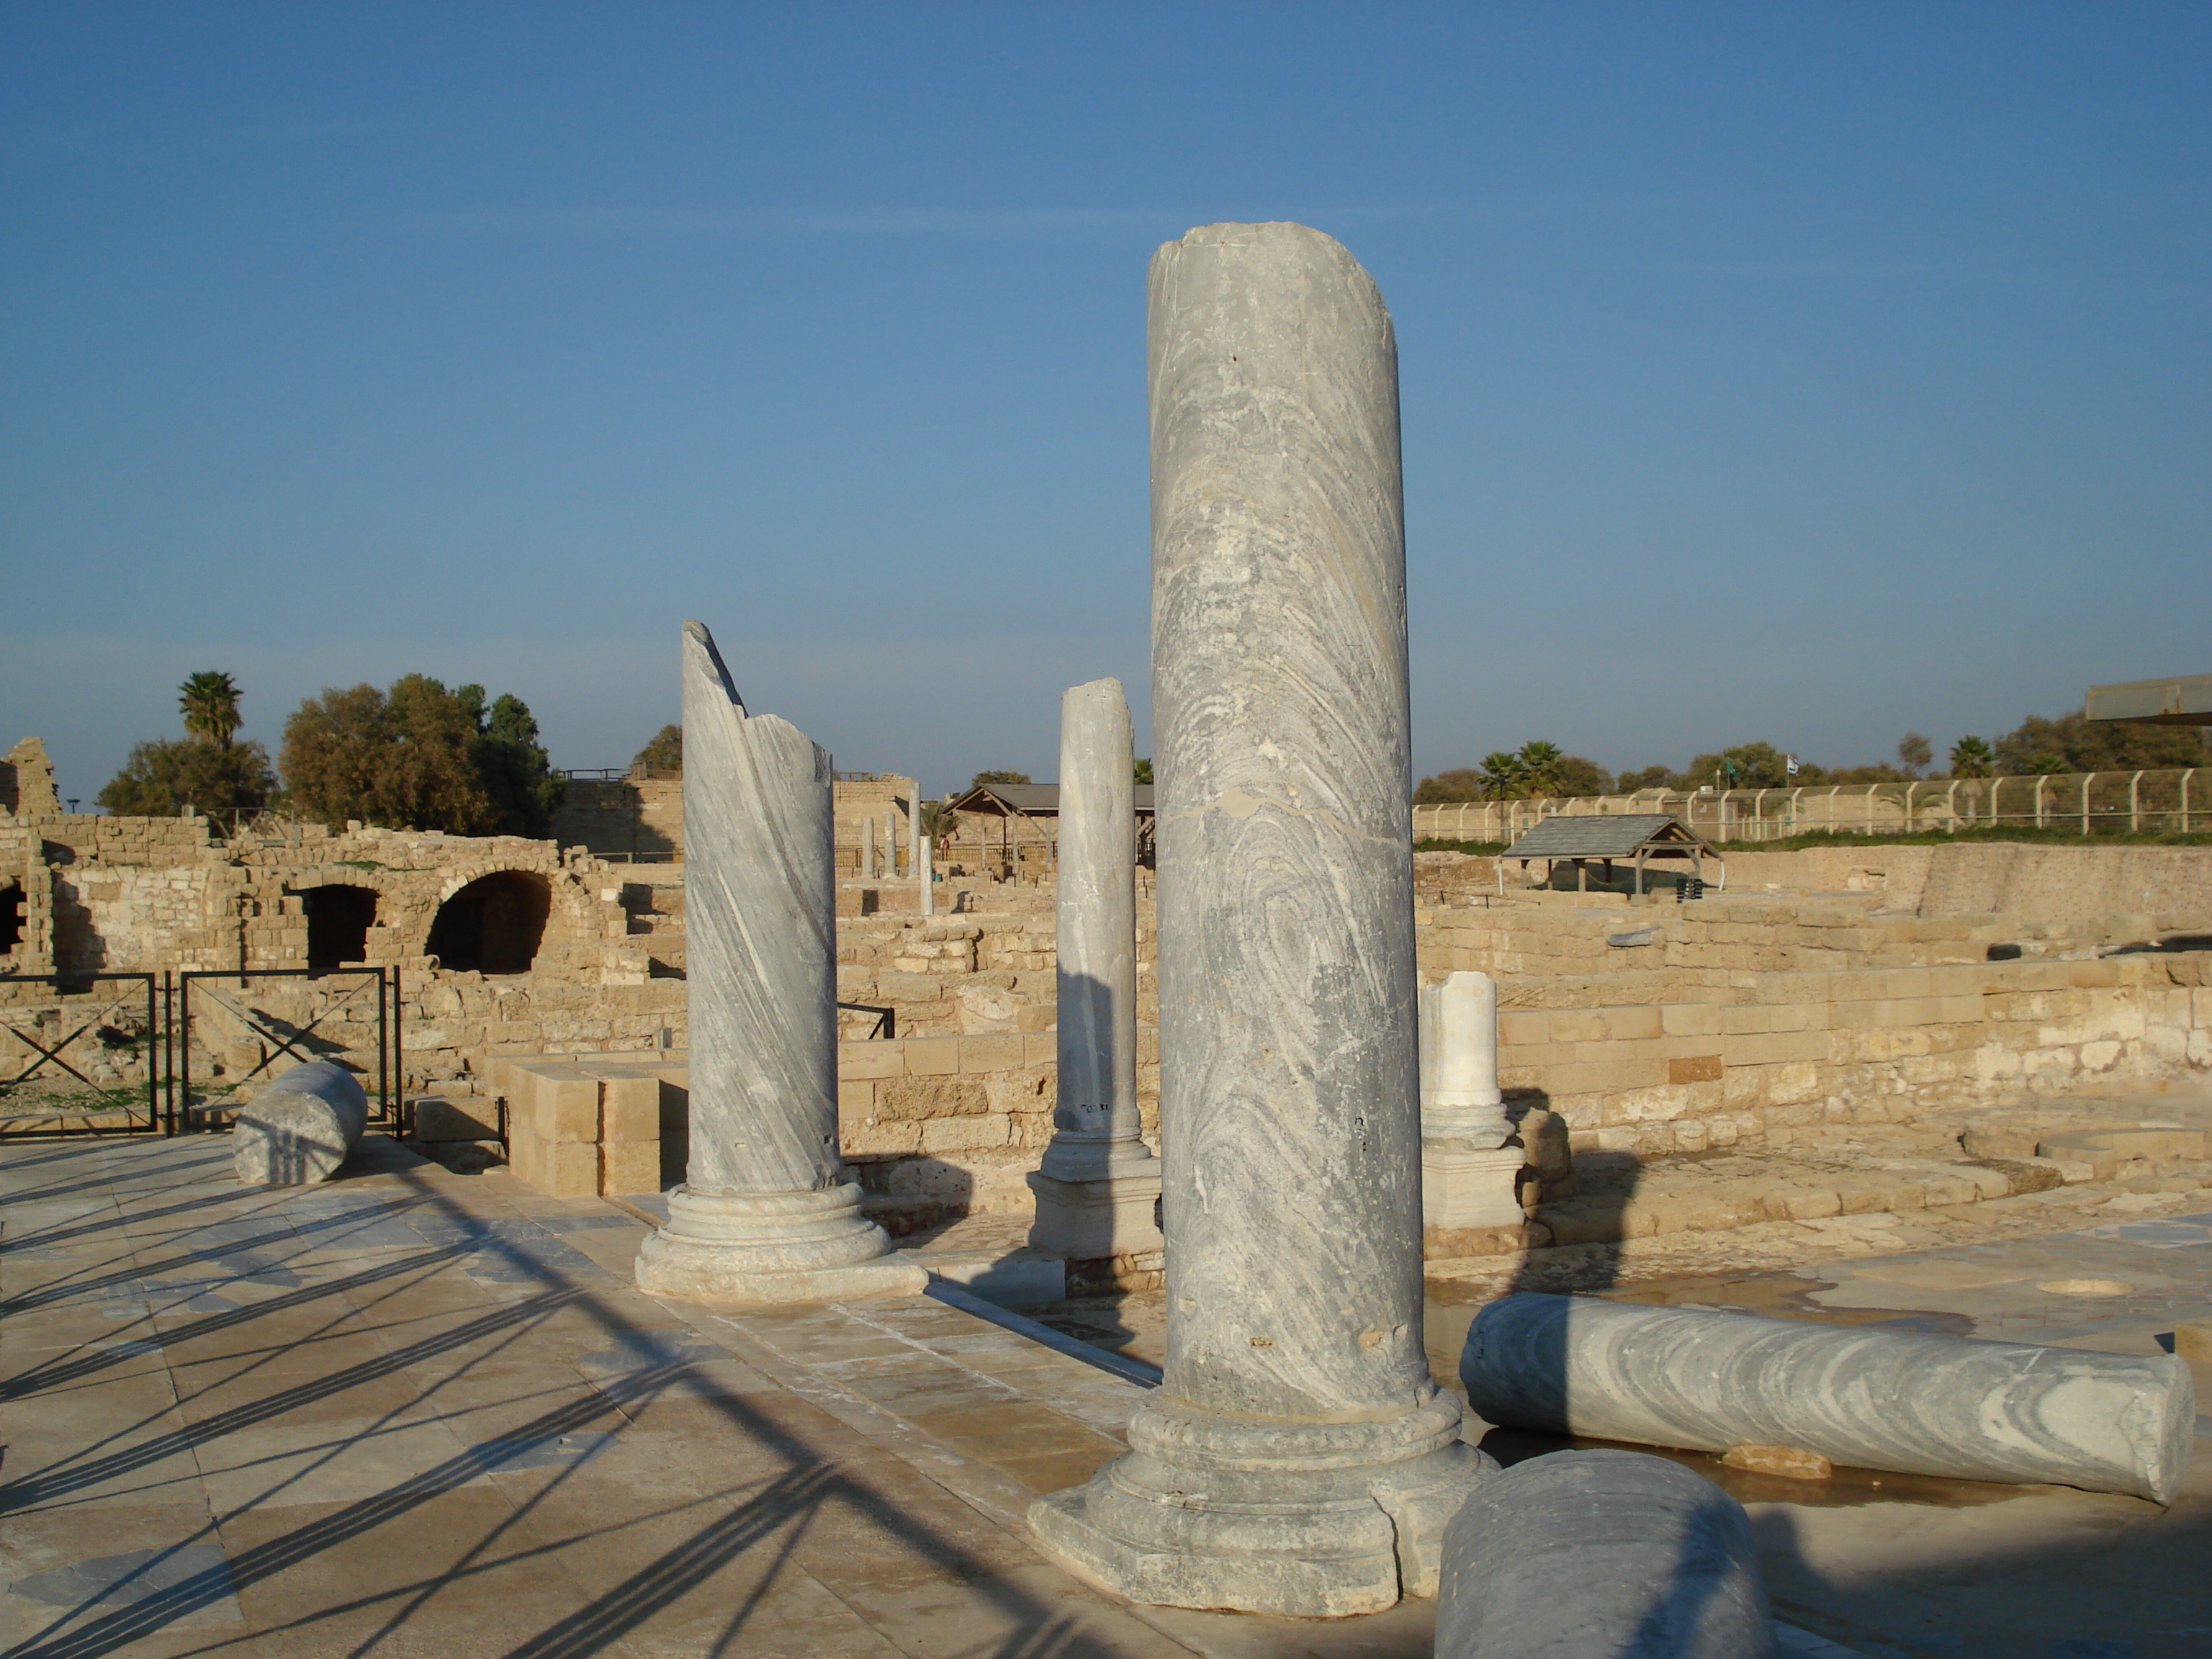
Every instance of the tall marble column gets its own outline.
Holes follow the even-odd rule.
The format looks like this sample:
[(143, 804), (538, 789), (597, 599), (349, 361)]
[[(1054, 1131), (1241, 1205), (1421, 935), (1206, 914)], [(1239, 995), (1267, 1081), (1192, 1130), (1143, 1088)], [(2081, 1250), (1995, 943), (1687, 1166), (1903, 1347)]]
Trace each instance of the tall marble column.
[(669, 1220), (641, 1245), (635, 1280), (648, 1294), (777, 1303), (922, 1291), (927, 1270), (894, 1255), (884, 1231), (861, 1214), (860, 1188), (841, 1161), (838, 1134), (831, 757), (779, 716), (748, 716), (707, 629), (688, 621), (682, 633), (690, 1121), (688, 1180), (669, 1193)]
[(933, 839), (925, 836), (919, 838), (916, 843), (918, 848), (915, 872), (919, 885), (920, 914), (927, 917), (934, 914)]
[(1200, 228), (1154, 256), (1149, 292), (1158, 882), (1168, 1338), (1164, 1382), (1131, 1415), (1128, 1450), (1085, 1486), (1038, 1499), (1029, 1519), (1046, 1550), (1085, 1577), (1139, 1601), (1313, 1616), (1363, 1613), (1435, 1589), (1440, 1533), (1485, 1464), (1460, 1438), (1461, 1406), (1431, 1378), (1424, 1352), (1404, 565), (1395, 352), (1391, 323), (1374, 283), (1342, 246), (1312, 229), (1281, 223)]
[(1163, 1248), (1153, 1211), (1161, 1190), (1160, 1164), (1142, 1141), (1135, 1084), (1136, 995), (1133, 774), (1132, 725), (1121, 682), (1109, 678), (1070, 689), (1062, 696), (1056, 885), (1057, 1088), (1054, 1135), (1037, 1170), (1027, 1176), (1037, 1205), (1030, 1244), (1087, 1267), (1070, 1275), (1079, 1280), (1113, 1280), (1117, 1261), (1132, 1271), (1157, 1271), (1158, 1261), (1138, 1262)]
[(1433, 1259), (1492, 1253), (1518, 1241), (1501, 1237), (1497, 1229), (1518, 1229), (1524, 1220), (1517, 1190), (1523, 1152), (1506, 1145), (1512, 1133), (1497, 1079), (1497, 983), (1486, 974), (1460, 970), (1419, 991), (1424, 1253)]
[(876, 842), (874, 817), (871, 815), (860, 819), (860, 876), (862, 880), (872, 880), (875, 876)]

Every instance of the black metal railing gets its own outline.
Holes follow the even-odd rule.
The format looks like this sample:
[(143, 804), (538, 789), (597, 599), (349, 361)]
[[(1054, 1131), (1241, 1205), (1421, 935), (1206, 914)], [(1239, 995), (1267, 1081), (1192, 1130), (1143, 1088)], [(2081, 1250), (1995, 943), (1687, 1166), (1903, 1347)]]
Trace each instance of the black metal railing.
[[(0, 984), (49, 983), (65, 999), (76, 987), (88, 989), (101, 981), (126, 981), (144, 986), (146, 1030), (142, 1038), (146, 1069), (144, 1123), (134, 1121), (137, 1109), (127, 1106), (100, 1106), (86, 1112), (58, 1101), (52, 1111), (36, 1114), (33, 1121), (81, 1115), (89, 1119), (120, 1110), (126, 1121), (121, 1124), (82, 1123), (27, 1129), (10, 1128), (7, 1116), (0, 1115), (0, 1138), (92, 1136), (147, 1133), (157, 1127), (172, 1132), (164, 1111), (161, 1007), (167, 975), (145, 971), (0, 975)], [(111, 1096), (120, 1091), (105, 1090), (64, 1055), (65, 1050), (88, 1033), (100, 1030), (108, 1016), (132, 999), (128, 994), (110, 1002), (50, 1046), (13, 1021), (3, 1022), (8, 1032), (37, 1055), (20, 1073), (0, 1079), (0, 1097), (33, 1079), (51, 1063), (97, 1093)], [(71, 1016), (65, 1012), (57, 1028)]]

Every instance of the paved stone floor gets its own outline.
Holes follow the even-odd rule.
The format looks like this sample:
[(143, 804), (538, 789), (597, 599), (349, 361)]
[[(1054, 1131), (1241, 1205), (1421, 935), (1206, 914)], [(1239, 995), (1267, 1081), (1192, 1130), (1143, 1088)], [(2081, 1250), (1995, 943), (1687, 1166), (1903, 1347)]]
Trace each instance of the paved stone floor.
[[(339, 1181), (289, 1192), (239, 1189), (221, 1139), (31, 1143), (0, 1147), (1, 1647), (29, 1659), (129, 1655), (666, 1656), (1063, 1659), (1081, 1656), (1415, 1656), (1429, 1651), (1431, 1607), (1417, 1601), (1370, 1619), (1325, 1623), (1135, 1609), (1085, 1587), (1037, 1558), (1019, 1520), (1031, 1496), (1080, 1480), (1112, 1454), (1147, 1371), (945, 1289), (937, 1295), (757, 1313), (660, 1304), (633, 1289), (629, 1268), (646, 1223), (603, 1200), (539, 1198), (499, 1171), (467, 1178), (415, 1161), (377, 1137)], [(1747, 1488), (1772, 1585), (1790, 1619), (1845, 1645), (1794, 1636), (1789, 1652), (2155, 1658), (2212, 1650), (2212, 1469), (2203, 1461), (2173, 1510), (2096, 1494), (1846, 1478), (1817, 1491)], [(2212, 1218), (2189, 1217), (1957, 1251), (1856, 1257), (1830, 1270), (1623, 1286), (1622, 1293), (1732, 1303), (1799, 1317), (1899, 1318), (2036, 1340), (2137, 1346), (2212, 1309)], [(1473, 1307), (1433, 1309), (1432, 1349), (1445, 1364)], [(2032, 1287), (2057, 1275), (2124, 1284), (2111, 1295), (2056, 1297)], [(1129, 1304), (1121, 1340), (1141, 1348), (1142, 1305)], [(1547, 1449), (1492, 1435), (1507, 1456)]]

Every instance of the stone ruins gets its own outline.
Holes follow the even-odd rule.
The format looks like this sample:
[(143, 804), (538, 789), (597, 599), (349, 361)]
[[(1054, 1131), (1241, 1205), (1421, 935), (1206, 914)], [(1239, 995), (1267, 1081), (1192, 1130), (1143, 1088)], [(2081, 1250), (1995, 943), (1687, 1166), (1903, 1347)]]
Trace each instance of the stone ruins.
[[(71, 812), (35, 738), (0, 764), (0, 1063), (27, 1078), (58, 1060), (88, 1085), (8, 1098), (17, 1127), (134, 1127), (125, 1097), (159, 1079), (147, 1000), (160, 1002), (183, 1127), (232, 1123), (238, 1179), (275, 1188), (330, 1176), (370, 1119), (362, 1079), (393, 1069), (399, 1134), (464, 1173), (503, 1160), (517, 1182), (653, 1224), (624, 1271), (658, 1303), (785, 1306), (917, 1297), (936, 1279), (1021, 1304), (1108, 1291), (1158, 1297), (1165, 1360), (1111, 1459), (1080, 1486), (1027, 1487), (1018, 1510), (1048, 1557), (1133, 1602), (1319, 1618), (1370, 1613), (1442, 1589), (1439, 1654), (1530, 1651), (1563, 1594), (1589, 1631), (1643, 1642), (1644, 1587), (1673, 1574), (1708, 1611), (1650, 1652), (1764, 1652), (1766, 1607), (1743, 1510), (1675, 1465), (1612, 1450), (1547, 1455), (1505, 1471), (1467, 1439), (1466, 1405), (1431, 1371), (1425, 1304), (1485, 1300), (1543, 1253), (1760, 1226), (1990, 1206), (2077, 1185), (2127, 1201), (2212, 1188), (2212, 1110), (2118, 1121), (2083, 1085), (2152, 1089), (2212, 1071), (2212, 849), (1954, 846), (1729, 854), (1726, 890), (1561, 890), (1492, 859), (1414, 849), (1395, 342), (1381, 294), (1346, 248), (1303, 226), (1222, 224), (1195, 229), (1155, 256), (1148, 303), (1157, 802), (1139, 806), (1125, 690), (1098, 678), (1063, 696), (1057, 795), (927, 835), (916, 780), (852, 772), (782, 718), (750, 710), (704, 626), (683, 627), (684, 775), (579, 777), (555, 841)], [(1791, 1474), (1840, 1462), (1948, 1478), (2063, 1483), (2170, 1501), (2185, 1474), (2195, 1411), (2187, 1362), (1664, 1307), (1527, 1293), (1492, 1300), (1471, 1326), (1457, 1379), (1487, 1423), (1724, 1453), (1735, 1467)]]

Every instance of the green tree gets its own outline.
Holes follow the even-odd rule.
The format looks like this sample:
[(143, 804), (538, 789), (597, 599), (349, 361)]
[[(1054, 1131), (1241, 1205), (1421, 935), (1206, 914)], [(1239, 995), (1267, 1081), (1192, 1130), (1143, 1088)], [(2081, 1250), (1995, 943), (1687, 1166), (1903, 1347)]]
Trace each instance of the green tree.
[(1139, 785), (1152, 785), (1155, 781), (1152, 758), (1148, 757), (1137, 757), (1133, 762), (1133, 782)]
[(957, 836), (960, 824), (959, 816), (951, 811), (947, 801), (926, 802), (921, 810), (920, 823), (921, 834), (930, 840), (934, 847), (943, 847)]
[(276, 781), (264, 746), (257, 741), (222, 745), (204, 738), (154, 741), (135, 744), (124, 768), (100, 791), (97, 799), (109, 812), (123, 816), (173, 817), (189, 806), (234, 826), (243, 815), (267, 807), (276, 793)]
[(652, 772), (681, 774), (683, 766), (683, 727), (678, 724), (672, 723), (664, 726), (633, 758), (631, 767)]
[(1484, 757), (1480, 763), (1483, 792), (1489, 799), (1500, 800), (1514, 799), (1524, 793), (1522, 768), (1519, 756), (1510, 751), (1492, 751)]
[(1561, 757), (1556, 769), (1557, 792), (1563, 795), (1578, 797), (1602, 795), (1611, 793), (1613, 782), (1612, 775), (1593, 761), (1581, 756), (1567, 755)]
[(502, 694), (483, 712), (482, 688), (472, 684), (462, 687), (456, 696), (475, 715), (477, 731), (471, 745), (471, 758), (492, 807), (491, 833), (542, 838), (550, 834), (553, 817), (565, 794), (565, 780), (553, 773), (547, 753), (539, 741), (539, 728), (525, 702), (511, 694)]
[(241, 693), (230, 674), (212, 670), (192, 673), (180, 686), (179, 704), (187, 733), (212, 744), (218, 749), (228, 749), (241, 720), (240, 708)]
[(2090, 721), (2078, 710), (2053, 720), (2033, 715), (1995, 744), (1996, 770), (2003, 775), (2023, 775), (2185, 768), (2212, 764), (2212, 744), (2208, 744), (2207, 728)]
[(1638, 771), (1623, 772), (1615, 779), (1615, 789), (1620, 793), (1631, 794), (1648, 789), (1680, 787), (1671, 769), (1663, 765), (1656, 765)]
[(1948, 757), (1951, 776), (1955, 779), (1978, 779), (1990, 776), (1994, 768), (1994, 753), (1990, 744), (1978, 736), (1966, 735), (1958, 739), (1951, 748)]
[(1415, 805), (1447, 804), (1480, 800), (1485, 798), (1488, 788), (1482, 773), (1471, 769), (1456, 769), (1423, 778), (1413, 793), (1413, 800)]
[(1919, 777), (1933, 762), (1933, 750), (1929, 739), (1919, 732), (1909, 731), (1899, 741), (1896, 749), (1898, 762), (1908, 779)]
[(1561, 768), (1566, 757), (1555, 744), (1540, 740), (1527, 741), (1515, 756), (1521, 793), (1536, 798), (1561, 793)]
[(978, 771), (971, 781), (971, 788), (995, 784), (1015, 785), (1029, 785), (1032, 781), (1028, 774), (1007, 769)]
[(303, 703), (287, 721), (280, 765), (289, 787), (289, 805), (304, 817), (336, 825), (354, 818), (386, 827), (434, 830), (464, 835), (501, 833), (544, 835), (562, 787), (551, 770), (527, 706), (507, 694), (485, 707), (483, 688), (469, 684), (454, 691), (431, 677), (410, 673), (383, 691), (368, 684), (331, 689)]

